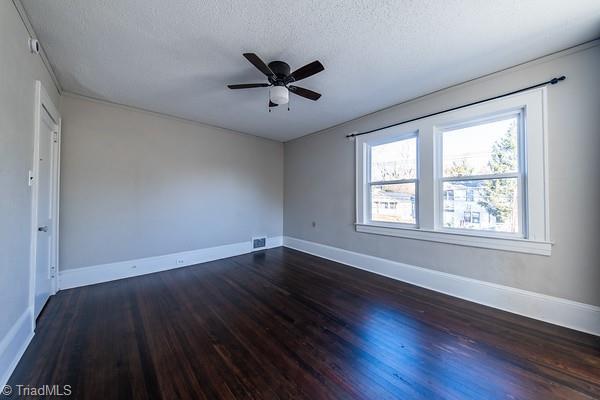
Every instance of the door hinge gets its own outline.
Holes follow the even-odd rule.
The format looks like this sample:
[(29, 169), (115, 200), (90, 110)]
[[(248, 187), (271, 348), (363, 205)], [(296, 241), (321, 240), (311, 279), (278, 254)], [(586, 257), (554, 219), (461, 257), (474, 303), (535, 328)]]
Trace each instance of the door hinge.
[(54, 278), (55, 276), (56, 268), (54, 266), (50, 266), (49, 269), (49, 276), (50, 278)]
[(53, 141), (54, 143), (58, 143), (58, 131), (54, 131), (53, 134)]

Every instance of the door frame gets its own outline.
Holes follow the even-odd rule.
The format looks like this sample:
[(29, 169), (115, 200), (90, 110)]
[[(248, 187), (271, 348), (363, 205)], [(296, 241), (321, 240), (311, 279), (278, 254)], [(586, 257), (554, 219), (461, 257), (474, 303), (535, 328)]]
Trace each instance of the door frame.
[(55, 294), (58, 289), (59, 257), (59, 204), (60, 170), (61, 118), (57, 109), (39, 79), (35, 84), (34, 119), (33, 162), (29, 177), (29, 184), (31, 188), (31, 215), (30, 238), (30, 262), (29, 305), (32, 315), (32, 329), (35, 329), (36, 321), (35, 310), (36, 276), (38, 224), (38, 195), (39, 187), (38, 183), (39, 169), (40, 137), (42, 113), (46, 112), (56, 124), (57, 130), (51, 143), (51, 172), (52, 176), (50, 200), (51, 204), (51, 217), (53, 222), (51, 228), (51, 247), (50, 262), (54, 269), (54, 273), (51, 279), (51, 295)]

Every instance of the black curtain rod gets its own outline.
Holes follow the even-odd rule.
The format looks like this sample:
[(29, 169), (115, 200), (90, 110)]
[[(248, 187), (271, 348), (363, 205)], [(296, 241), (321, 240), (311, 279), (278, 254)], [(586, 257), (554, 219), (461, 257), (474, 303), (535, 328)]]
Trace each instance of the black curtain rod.
[(554, 85), (566, 79), (564, 75), (557, 78), (556, 77), (544, 82), (536, 84), (531, 86), (493, 97), (473, 102), (441, 111), (414, 118), (375, 129), (363, 132), (350, 134), (346, 135), (347, 138), (350, 138), (367, 134), (377, 131), (389, 128), (411, 122), (448, 112), (490, 101), (512, 95), (532, 89), (550, 84)]

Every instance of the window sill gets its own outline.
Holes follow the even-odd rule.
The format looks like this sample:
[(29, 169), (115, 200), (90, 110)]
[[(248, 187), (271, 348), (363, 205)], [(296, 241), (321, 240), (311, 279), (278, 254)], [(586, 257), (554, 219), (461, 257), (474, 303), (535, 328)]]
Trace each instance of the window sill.
[(450, 244), (522, 253), (550, 256), (552, 244), (551, 242), (541, 242), (524, 239), (498, 237), (478, 236), (471, 234), (425, 230), (421, 229), (393, 227), (370, 224), (362, 224), (355, 224), (357, 232), (383, 235)]

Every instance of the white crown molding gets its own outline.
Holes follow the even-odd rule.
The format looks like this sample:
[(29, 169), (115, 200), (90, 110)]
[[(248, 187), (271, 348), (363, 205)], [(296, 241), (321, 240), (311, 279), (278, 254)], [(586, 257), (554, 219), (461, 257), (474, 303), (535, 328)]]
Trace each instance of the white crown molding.
[(600, 336), (600, 307), (506, 286), (464, 277), (402, 263), (291, 237), (284, 236), (283, 245), (287, 247), (357, 268), (463, 299), (557, 325)]
[(25, 311), (17, 320), (10, 329), (0, 341), (0, 389), (5, 386), (17, 365), (32, 339), (34, 335), (33, 326), (33, 308), (29, 307)]
[[(122, 261), (73, 269), (61, 270), (59, 276), (59, 289), (62, 290), (116, 280), (193, 265), (253, 252), (252, 241), (219, 246), (152, 257)], [(267, 238), (266, 248), (281, 247), (283, 241), (282, 236)]]

